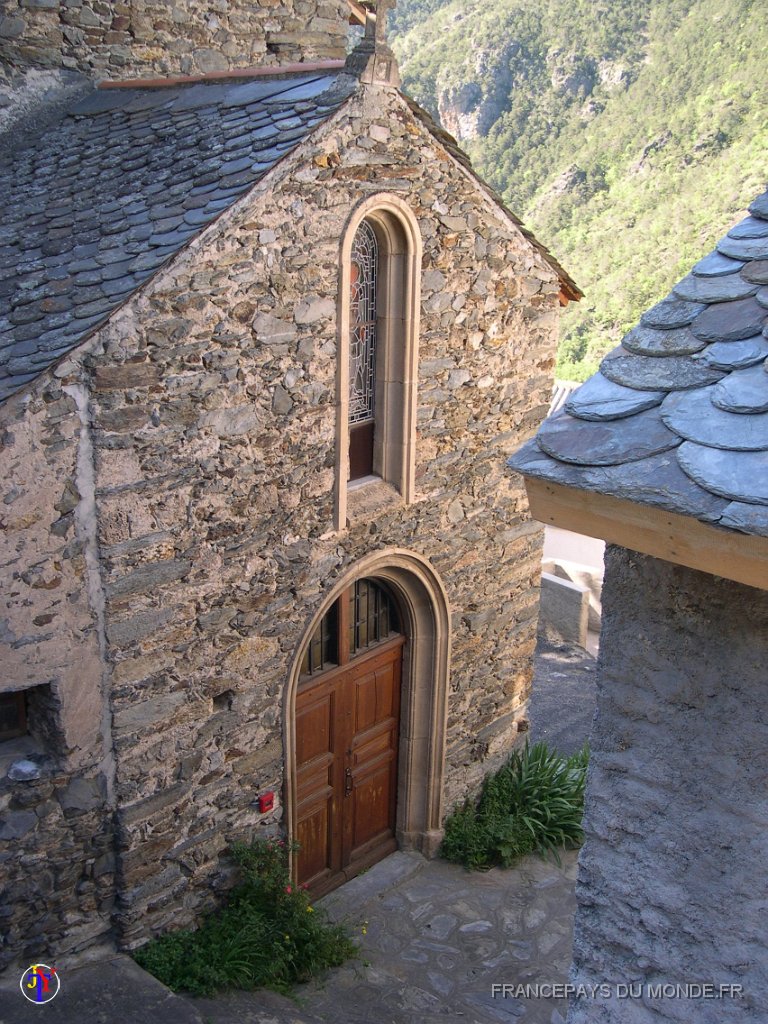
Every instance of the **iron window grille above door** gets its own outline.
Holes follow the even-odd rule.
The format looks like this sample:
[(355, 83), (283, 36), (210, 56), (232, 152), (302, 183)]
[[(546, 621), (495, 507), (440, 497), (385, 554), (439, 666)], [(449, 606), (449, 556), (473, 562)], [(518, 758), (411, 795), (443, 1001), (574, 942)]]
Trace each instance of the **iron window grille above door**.
[(301, 669), (302, 678), (348, 662), (373, 647), (400, 633), (400, 623), (395, 603), (385, 587), (365, 579), (357, 581), (334, 603), (315, 628), (302, 658)]

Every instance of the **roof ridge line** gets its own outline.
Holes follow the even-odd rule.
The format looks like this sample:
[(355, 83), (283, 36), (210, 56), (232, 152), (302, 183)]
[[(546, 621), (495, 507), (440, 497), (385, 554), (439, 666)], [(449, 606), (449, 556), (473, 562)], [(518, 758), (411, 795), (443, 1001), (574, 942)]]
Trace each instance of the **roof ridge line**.
[(176, 86), (182, 84), (196, 84), (208, 82), (215, 82), (246, 78), (275, 77), (303, 72), (339, 70), (345, 67), (345, 60), (330, 60), (322, 62), (307, 62), (273, 66), (252, 67), (213, 72), (202, 75), (181, 75), (162, 78), (117, 80), (104, 80), (98, 83), (97, 89), (144, 88), (158, 88)]
[(556, 275), (561, 286), (560, 297), (561, 305), (566, 305), (568, 301), (578, 301), (584, 296), (583, 292), (550, 251), (508, 206), (504, 200), (473, 166), (471, 161), (456, 139), (436, 122), (429, 112), (409, 95), (398, 89), (397, 93), (411, 112), (422, 124), (439, 145), (444, 148), (449, 157), (464, 173), (469, 175), (491, 203), (501, 210)]

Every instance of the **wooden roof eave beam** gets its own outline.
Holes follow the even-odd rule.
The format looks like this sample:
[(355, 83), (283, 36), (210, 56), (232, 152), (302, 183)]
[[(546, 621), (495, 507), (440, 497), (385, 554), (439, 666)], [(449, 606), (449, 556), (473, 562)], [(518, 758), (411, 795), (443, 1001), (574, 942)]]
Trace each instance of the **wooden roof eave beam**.
[(531, 513), (540, 522), (601, 539), (657, 558), (768, 591), (768, 538), (749, 535), (701, 522), (695, 518), (599, 493), (568, 487), (545, 480), (526, 476), (525, 481)]
[(366, 21), (366, 7), (357, 0), (347, 0), (347, 4), (349, 9), (349, 24), (354, 25), (365, 25)]

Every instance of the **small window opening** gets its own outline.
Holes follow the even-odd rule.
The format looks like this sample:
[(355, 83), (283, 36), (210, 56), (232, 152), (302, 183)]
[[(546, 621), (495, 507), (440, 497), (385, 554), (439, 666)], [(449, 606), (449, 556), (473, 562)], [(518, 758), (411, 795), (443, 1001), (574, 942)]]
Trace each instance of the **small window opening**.
[(235, 695), (233, 689), (228, 689), (218, 694), (213, 697), (213, 706), (215, 710), (231, 710), (233, 705)]
[(27, 734), (27, 703), (25, 691), (12, 692), (0, 694), (0, 741), (19, 737)]
[(58, 700), (50, 684), (42, 684), (22, 690), (0, 693), (0, 742), (26, 737), (30, 737), (34, 744), (46, 752), (58, 756), (62, 754), (63, 734), (60, 718), (60, 709)]

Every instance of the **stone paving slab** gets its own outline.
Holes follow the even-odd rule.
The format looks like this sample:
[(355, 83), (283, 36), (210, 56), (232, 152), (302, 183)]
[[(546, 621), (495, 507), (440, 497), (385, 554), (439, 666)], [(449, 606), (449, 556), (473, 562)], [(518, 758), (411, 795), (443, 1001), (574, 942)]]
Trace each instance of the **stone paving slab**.
[(515, 869), (471, 873), (442, 861), (426, 861), (414, 854), (397, 853), (321, 902), (335, 920), (345, 920), (360, 936), (360, 960), (328, 973), (321, 981), (299, 987), (294, 1001), (265, 992), (225, 994), (214, 1000), (195, 999), (191, 1002), (209, 1024), (365, 1024), (436, 1024), (455, 1019), (480, 1024), (521, 1021), (525, 1024), (558, 1024), (565, 1018), (565, 1000), (493, 996), (492, 985), (549, 984), (566, 982), (571, 956), (576, 852), (567, 852), (560, 865), (529, 856)]

